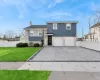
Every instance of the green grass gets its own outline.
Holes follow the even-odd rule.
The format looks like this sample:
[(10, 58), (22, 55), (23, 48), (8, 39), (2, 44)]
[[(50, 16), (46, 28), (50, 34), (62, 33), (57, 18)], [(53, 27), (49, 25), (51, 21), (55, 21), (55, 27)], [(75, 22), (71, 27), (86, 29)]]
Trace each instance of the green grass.
[(1, 70), (0, 73), (0, 80), (48, 80), (48, 78), (50, 74), (50, 72), (48, 71), (32, 71), (20, 70), (22, 71), (14, 70)]
[(40, 49), (38, 48), (0, 48), (0, 61), (25, 61), (30, 57), (37, 51)]

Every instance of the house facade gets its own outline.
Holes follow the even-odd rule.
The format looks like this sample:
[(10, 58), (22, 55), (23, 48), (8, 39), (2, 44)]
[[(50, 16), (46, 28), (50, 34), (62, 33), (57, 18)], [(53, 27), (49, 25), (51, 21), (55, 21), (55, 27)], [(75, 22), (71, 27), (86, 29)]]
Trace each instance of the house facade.
[(91, 28), (90, 26), (90, 32), (86, 35), (83, 37), (87, 40), (96, 41), (100, 42), (100, 23), (98, 23), (94, 24)]
[(52, 46), (76, 46), (76, 27), (78, 22), (76, 21), (65, 21), (67, 22), (59, 21), (50, 21), (45, 23), (47, 24), (45, 25), (30, 25), (30, 26), (25, 28), (24, 31), (25, 29), (24, 36), (24, 41), (29, 43), (30, 42), (37, 43), (41, 43), (41, 40), (45, 41), (44, 42), (44, 46), (49, 46), (47, 45)]

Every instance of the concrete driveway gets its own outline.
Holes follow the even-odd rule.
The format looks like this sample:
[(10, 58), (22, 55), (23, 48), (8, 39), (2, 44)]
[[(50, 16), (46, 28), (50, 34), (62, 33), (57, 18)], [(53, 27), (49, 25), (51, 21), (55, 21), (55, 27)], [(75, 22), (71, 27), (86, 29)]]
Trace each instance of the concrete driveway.
[(100, 61), (100, 52), (99, 52), (92, 50), (87, 49), (79, 47), (44, 47), (37, 55), (30, 60), (31, 61), (56, 61), (54, 62), (59, 61), (84, 61), (82, 62), (89, 61)]
[(56, 71), (58, 72), (52, 72), (49, 78), (49, 80), (100, 80), (100, 72), (67, 72), (69, 71), (65, 72), (60, 72)]

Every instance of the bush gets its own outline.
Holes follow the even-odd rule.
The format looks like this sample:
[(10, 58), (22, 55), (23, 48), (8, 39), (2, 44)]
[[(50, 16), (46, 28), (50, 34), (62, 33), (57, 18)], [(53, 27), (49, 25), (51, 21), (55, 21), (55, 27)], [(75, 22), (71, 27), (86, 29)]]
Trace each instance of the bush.
[(29, 47), (33, 47), (34, 46), (33, 42), (29, 42)]
[(35, 43), (34, 46), (35, 47), (40, 47), (40, 44), (39, 43)]
[(41, 40), (41, 46), (42, 48), (44, 44), (44, 40)]
[(26, 43), (19, 43), (15, 46), (18, 47), (28, 47), (28, 44)]

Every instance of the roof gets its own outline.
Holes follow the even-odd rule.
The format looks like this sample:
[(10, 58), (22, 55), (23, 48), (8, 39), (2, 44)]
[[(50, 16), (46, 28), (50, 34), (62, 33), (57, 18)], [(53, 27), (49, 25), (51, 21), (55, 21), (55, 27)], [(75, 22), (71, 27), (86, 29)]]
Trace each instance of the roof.
[(35, 28), (47, 28), (47, 25), (32, 25), (30, 26), (23, 29)]
[(78, 23), (78, 21), (48, 21), (45, 23)]
[(90, 28), (99, 27), (100, 26), (100, 22), (95, 24)]

